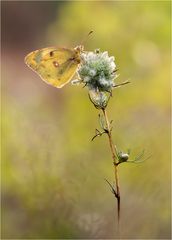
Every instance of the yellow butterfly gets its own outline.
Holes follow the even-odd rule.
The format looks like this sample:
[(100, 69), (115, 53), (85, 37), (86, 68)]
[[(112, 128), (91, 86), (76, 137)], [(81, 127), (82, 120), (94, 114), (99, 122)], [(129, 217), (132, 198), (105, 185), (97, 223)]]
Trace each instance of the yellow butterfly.
[[(62, 87), (70, 81), (76, 72), (79, 65), (81, 61), (81, 56), (80, 58), (81, 53), (83, 50), (83, 45), (79, 45), (79, 46), (70, 49), (66, 48), (61, 48), (49, 47), (34, 51), (28, 54), (25, 58), (25, 63), (42, 78), (42, 80), (51, 85), (55, 87), (60, 88)], [(92, 31), (87, 34), (89, 35), (93, 32)]]
[(80, 54), (83, 48), (82, 46), (79, 46), (73, 49), (61, 48), (57, 48), (49, 47), (34, 51), (28, 54), (25, 58), (25, 63), (41, 77), (43, 81), (58, 88), (62, 87), (70, 81), (74, 75), (80, 62)]

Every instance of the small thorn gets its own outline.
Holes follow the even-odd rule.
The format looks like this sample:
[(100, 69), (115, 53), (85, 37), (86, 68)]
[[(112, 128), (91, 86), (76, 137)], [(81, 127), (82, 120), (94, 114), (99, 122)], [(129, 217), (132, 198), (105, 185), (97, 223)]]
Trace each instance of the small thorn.
[(118, 84), (117, 84), (112, 87), (117, 88), (130, 83), (128, 80), (122, 83)]
[(117, 195), (116, 191), (110, 182), (106, 179), (103, 179), (108, 183), (109, 187), (110, 185), (111, 191), (115, 196), (117, 199), (118, 197), (118, 193)]

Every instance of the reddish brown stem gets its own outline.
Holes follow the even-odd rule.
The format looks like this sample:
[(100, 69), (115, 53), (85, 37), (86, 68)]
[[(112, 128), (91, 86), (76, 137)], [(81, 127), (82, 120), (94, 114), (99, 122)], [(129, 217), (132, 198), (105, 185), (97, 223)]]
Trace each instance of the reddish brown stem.
[(111, 151), (113, 162), (115, 177), (115, 192), (116, 192), (115, 196), (117, 200), (117, 204), (118, 220), (118, 231), (119, 233), (120, 225), (120, 190), (119, 186), (118, 169), (118, 164), (117, 151), (116, 147), (113, 143), (111, 131), (110, 124), (108, 118), (107, 113), (105, 109), (102, 109), (106, 124), (107, 129), (107, 133), (109, 141), (109, 143)]

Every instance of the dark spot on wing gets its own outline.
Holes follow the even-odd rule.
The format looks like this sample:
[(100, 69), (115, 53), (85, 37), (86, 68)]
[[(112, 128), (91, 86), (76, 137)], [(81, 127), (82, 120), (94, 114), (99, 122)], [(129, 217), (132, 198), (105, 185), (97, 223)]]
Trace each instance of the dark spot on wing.
[(52, 50), (49, 54), (50, 54), (50, 57), (53, 57), (54, 54)]
[(59, 67), (59, 63), (57, 61), (53, 61), (53, 65), (56, 67)]

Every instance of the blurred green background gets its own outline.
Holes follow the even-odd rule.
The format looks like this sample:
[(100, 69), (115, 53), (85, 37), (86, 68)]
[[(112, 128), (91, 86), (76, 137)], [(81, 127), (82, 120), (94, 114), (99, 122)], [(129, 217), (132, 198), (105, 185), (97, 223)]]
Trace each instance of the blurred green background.
[(62, 89), (56, 89), (46, 84), (33, 72), (25, 65), (23, 59), (28, 52), (47, 46), (62, 46), (71, 47), (76, 46), (89, 31), (93, 29), (94, 33), (85, 44), (85, 49), (89, 51), (99, 48), (103, 51), (107, 50), (111, 56), (115, 56), (116, 62), (120, 75), (117, 79), (117, 83), (130, 79), (131, 84), (119, 89), (115, 89), (108, 108), (109, 117), (114, 120), (113, 138), (119, 149), (125, 150), (131, 148), (133, 157), (145, 148), (148, 155), (152, 155), (150, 159), (141, 164), (123, 164), (119, 167), (122, 211), (121, 228), (121, 237), (127, 239), (170, 239), (170, 13), (170, 1), (98, 1), (94, 2), (80, 1), (47, 2), (40, 1), (34, 2), (2, 1), (2, 128), (2, 239), (59, 239), (72, 238), (99, 239), (116, 238), (116, 200), (104, 180), (106, 178), (113, 183), (114, 177), (111, 156), (106, 137), (98, 138), (94, 142), (90, 141), (98, 124), (98, 112), (89, 101), (87, 89), (69, 84)]

